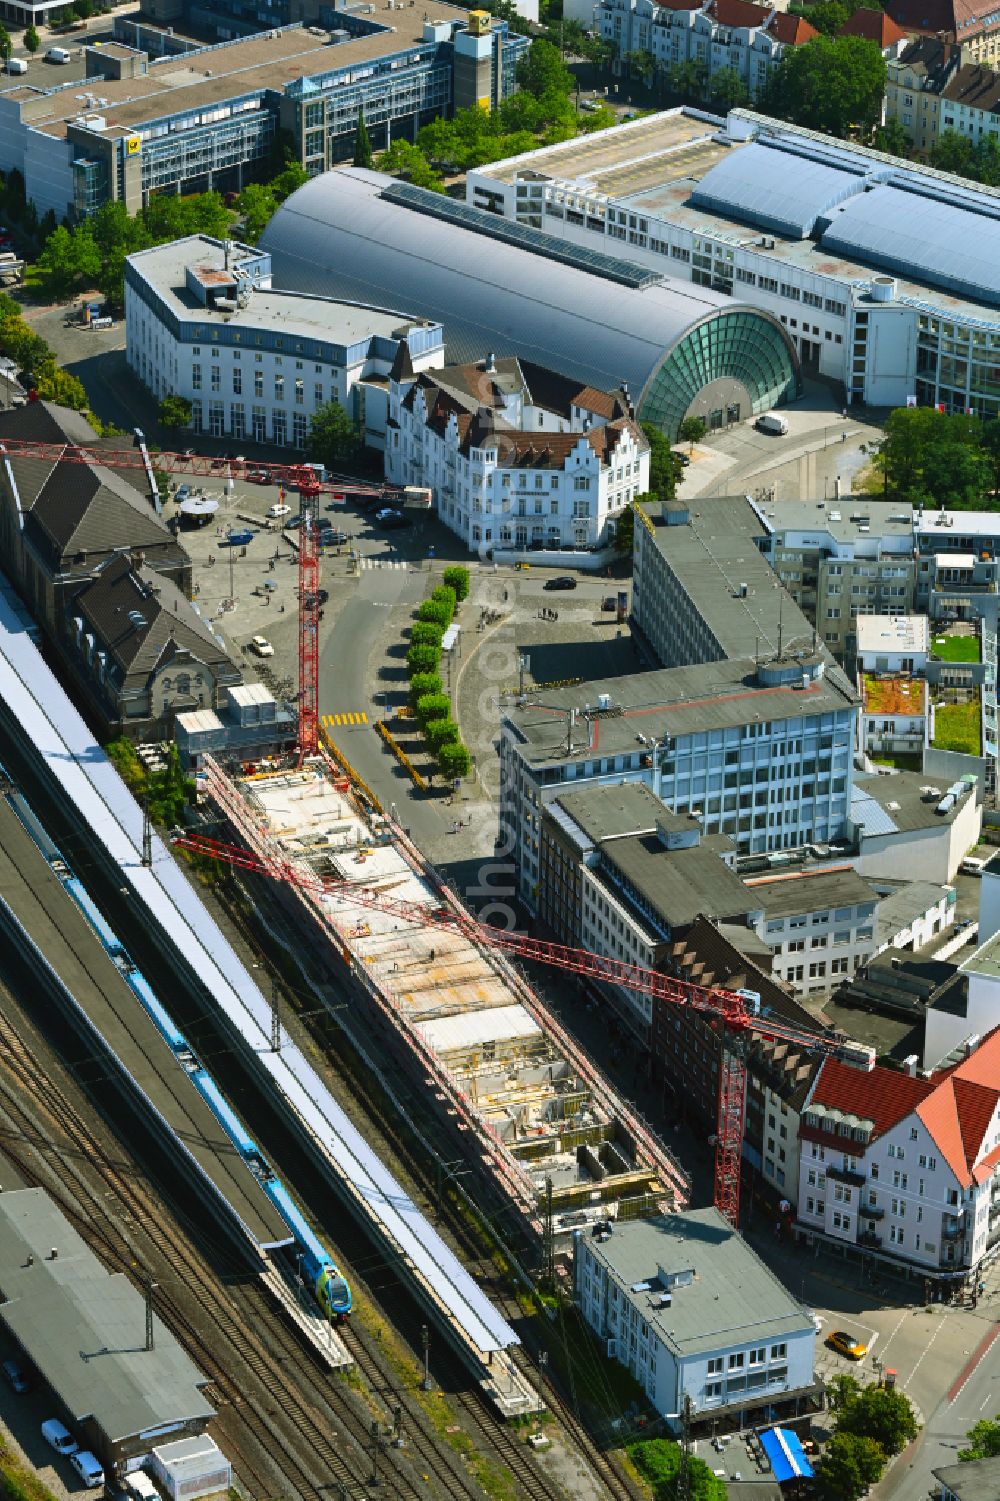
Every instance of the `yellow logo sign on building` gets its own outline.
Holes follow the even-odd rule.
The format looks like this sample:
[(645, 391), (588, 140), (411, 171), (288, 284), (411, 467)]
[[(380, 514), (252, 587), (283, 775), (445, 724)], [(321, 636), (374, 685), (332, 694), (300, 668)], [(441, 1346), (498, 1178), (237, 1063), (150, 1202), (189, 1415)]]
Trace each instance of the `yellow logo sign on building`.
[(141, 149), (141, 138), (138, 136), (133, 136), (126, 139), (126, 152), (129, 156), (134, 155), (139, 153)]

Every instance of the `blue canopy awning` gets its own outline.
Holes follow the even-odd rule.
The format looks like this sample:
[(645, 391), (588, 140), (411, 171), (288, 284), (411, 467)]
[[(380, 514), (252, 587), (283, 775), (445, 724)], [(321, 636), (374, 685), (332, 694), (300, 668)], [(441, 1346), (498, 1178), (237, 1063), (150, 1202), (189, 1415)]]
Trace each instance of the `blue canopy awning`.
[(813, 1477), (813, 1470), (803, 1450), (799, 1439), (794, 1431), (777, 1427), (758, 1434), (771, 1465), (775, 1480), (780, 1483), (798, 1477)]

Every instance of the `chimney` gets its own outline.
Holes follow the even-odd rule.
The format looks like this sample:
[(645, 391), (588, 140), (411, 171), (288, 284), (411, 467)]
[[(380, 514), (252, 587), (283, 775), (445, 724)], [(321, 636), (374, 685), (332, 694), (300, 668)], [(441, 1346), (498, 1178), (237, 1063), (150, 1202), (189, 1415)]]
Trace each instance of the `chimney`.
[(58, 1248), (53, 1246), (50, 1250), (50, 1255), (49, 1259), (54, 1261), (58, 1256)]
[(486, 356), (484, 367), (486, 373), (496, 373), (496, 366), (495, 355), (493, 351), (489, 351)]

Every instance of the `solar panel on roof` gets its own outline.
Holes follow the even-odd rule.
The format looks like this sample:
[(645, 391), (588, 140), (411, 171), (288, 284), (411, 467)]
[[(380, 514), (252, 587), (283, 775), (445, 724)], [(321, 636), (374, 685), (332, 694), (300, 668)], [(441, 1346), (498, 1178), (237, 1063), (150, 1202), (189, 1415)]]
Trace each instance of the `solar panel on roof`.
[(381, 196), (386, 200), (515, 246), (635, 289), (640, 289), (660, 283), (663, 279), (658, 273), (598, 251), (570, 244), (544, 232), (503, 218), (413, 184), (394, 183), (384, 189)]

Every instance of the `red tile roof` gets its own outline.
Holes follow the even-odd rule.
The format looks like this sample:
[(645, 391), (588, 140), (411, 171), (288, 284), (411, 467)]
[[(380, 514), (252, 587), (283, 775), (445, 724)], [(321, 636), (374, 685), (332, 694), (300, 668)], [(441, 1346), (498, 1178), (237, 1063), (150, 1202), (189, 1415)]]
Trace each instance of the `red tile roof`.
[(907, 38), (908, 33), (883, 11), (862, 8), (856, 11), (850, 19), (841, 27), (839, 35), (844, 36), (852, 35), (875, 41), (882, 50)]
[(776, 12), (766, 27), (768, 33), (784, 44), (797, 46), (817, 37), (819, 32), (802, 17), (786, 12)]
[(812, 1102), (874, 1121), (874, 1136), (881, 1136), (913, 1111), (934, 1089), (934, 1083), (877, 1065), (871, 1070), (866, 1072), (842, 1063), (835, 1059), (826, 1059), (811, 1098)]
[(766, 20), (769, 12), (769, 7), (751, 3), (751, 0), (712, 0), (707, 12), (718, 24), (735, 28), (746, 27), (761, 27)]
[(830, 1059), (825, 1060), (809, 1101), (874, 1121), (874, 1137), (882, 1136), (912, 1112), (921, 1120), (960, 1183), (967, 1186), (975, 1176), (980, 1182), (987, 1162), (1000, 1160), (1000, 1148), (979, 1162), (986, 1135), (1000, 1100), (1000, 1027), (957, 1067), (928, 1081), (878, 1066), (866, 1073)]

